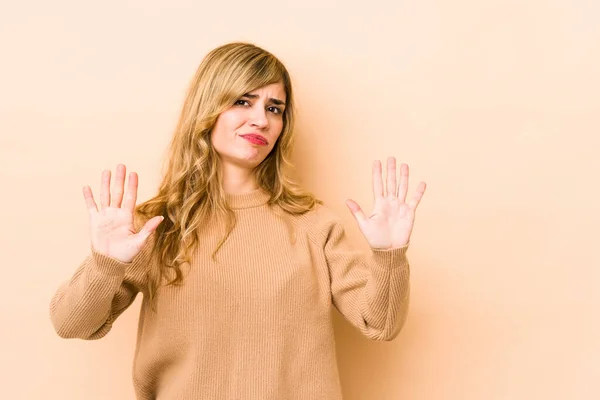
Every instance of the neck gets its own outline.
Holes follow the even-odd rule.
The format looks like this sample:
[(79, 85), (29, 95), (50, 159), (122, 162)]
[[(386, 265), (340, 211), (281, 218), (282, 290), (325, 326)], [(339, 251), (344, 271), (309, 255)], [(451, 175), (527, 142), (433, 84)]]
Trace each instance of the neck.
[(238, 194), (252, 191), (258, 188), (257, 184), (251, 170), (233, 164), (223, 163), (222, 166), (223, 188), (226, 193), (231, 194)]

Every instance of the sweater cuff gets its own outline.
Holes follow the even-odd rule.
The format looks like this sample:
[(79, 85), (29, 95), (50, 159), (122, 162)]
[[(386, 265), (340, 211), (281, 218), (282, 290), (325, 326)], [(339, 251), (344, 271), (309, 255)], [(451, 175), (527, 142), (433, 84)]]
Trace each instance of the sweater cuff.
[(376, 265), (382, 268), (394, 269), (408, 265), (408, 260), (406, 254), (409, 246), (409, 242), (407, 244), (401, 247), (393, 249), (372, 249), (372, 258)]
[(126, 268), (132, 264), (130, 263), (125, 263), (111, 257), (96, 252), (92, 247), (91, 251), (95, 266), (94, 271), (104, 275), (111, 276), (120, 276), (124, 275)]

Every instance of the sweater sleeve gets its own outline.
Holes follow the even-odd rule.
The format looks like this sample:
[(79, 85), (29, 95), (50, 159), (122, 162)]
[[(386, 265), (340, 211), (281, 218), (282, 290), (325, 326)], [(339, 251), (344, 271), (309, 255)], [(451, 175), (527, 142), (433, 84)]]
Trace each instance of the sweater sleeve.
[(77, 338), (93, 340), (102, 338), (110, 331), (114, 322), (134, 301), (138, 293), (145, 283), (148, 258), (149, 254), (148, 243), (131, 263), (124, 263), (110, 257), (97, 253), (92, 249), (90, 254), (80, 265), (70, 280), (63, 283), (55, 293), (50, 302), (50, 315), (53, 326), (59, 336), (65, 338)]
[(367, 337), (374, 340), (392, 340), (398, 335), (404, 324), (408, 312), (410, 287), (409, 283), (410, 269), (406, 254), (408, 244), (403, 247), (390, 250), (372, 249), (369, 258), (353, 249), (346, 236), (344, 228), (340, 221), (333, 221), (328, 226), (324, 249), (331, 281), (332, 302), (338, 311)]

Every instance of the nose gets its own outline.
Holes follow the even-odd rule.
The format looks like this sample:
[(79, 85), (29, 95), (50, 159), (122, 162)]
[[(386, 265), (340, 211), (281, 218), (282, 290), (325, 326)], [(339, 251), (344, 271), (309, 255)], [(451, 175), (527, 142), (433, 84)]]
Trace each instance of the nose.
[(263, 129), (268, 127), (268, 119), (265, 110), (261, 107), (254, 107), (250, 116), (250, 125), (257, 128)]

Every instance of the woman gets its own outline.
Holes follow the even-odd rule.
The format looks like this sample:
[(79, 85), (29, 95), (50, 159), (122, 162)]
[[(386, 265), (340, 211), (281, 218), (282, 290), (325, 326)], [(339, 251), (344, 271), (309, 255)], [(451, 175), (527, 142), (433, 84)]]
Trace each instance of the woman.
[(388, 159), (385, 188), (379, 161), (373, 164), (374, 213), (368, 218), (354, 201), (346, 202), (373, 252), (365, 258), (351, 248), (339, 219), (311, 195), (300, 190), (286, 174), (293, 142), (294, 104), (290, 76), (280, 61), (269, 52), (250, 44), (232, 43), (215, 49), (204, 58), (193, 79), (170, 147), (167, 168), (157, 195), (136, 207), (138, 177), (132, 171), (125, 185), (126, 168), (119, 164), (111, 194), (111, 170), (102, 173), (99, 210), (89, 187), (82, 188), (90, 216), (91, 252), (68, 282), (60, 287), (51, 302), (51, 318), (58, 335), (67, 338), (98, 339), (107, 334), (120, 314), (132, 303), (139, 292), (143, 294), (133, 372), (137, 399), (341, 399), (332, 323), (332, 304), (367, 337), (376, 340), (391, 340), (398, 334), (406, 317), (409, 300), (409, 266), (406, 253), (417, 206), (426, 188), (422, 182), (409, 202), (405, 201), (408, 183), (408, 167), (402, 164), (398, 185), (394, 158)]

